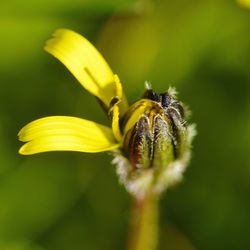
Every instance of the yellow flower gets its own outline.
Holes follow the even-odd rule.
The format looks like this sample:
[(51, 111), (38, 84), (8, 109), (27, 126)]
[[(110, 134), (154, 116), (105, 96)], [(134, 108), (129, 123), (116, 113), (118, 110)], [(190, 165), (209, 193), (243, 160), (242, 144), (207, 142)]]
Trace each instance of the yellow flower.
[[(119, 127), (119, 111), (123, 115), (127, 108), (127, 102), (123, 94), (122, 87), (117, 75), (114, 74), (102, 56), (93, 46), (90, 42), (80, 35), (70, 30), (64, 29), (59, 29), (54, 34), (53, 38), (46, 42), (45, 50), (61, 61), (71, 72), (78, 80), (82, 86), (101, 101), (107, 111), (111, 111), (112, 117), (112, 129), (92, 121), (74, 117), (60, 116), (56, 116), (48, 117), (36, 120), (26, 125), (18, 134), (21, 141), (26, 142), (19, 151), (20, 154), (26, 155), (50, 151), (69, 151), (92, 152), (97, 152), (113, 150), (120, 146), (121, 135)], [(116, 101), (111, 107), (110, 104), (114, 98)]]
[(54, 116), (42, 118), (29, 123), (21, 129), (18, 135), (20, 140), (26, 143), (20, 148), (19, 153), (25, 155), (51, 151), (73, 151), (95, 153), (93, 152), (111, 151), (115, 157), (113, 162), (117, 165), (117, 171), (121, 181), (129, 191), (138, 197), (142, 197), (149, 188), (159, 192), (181, 179), (184, 170), (189, 160), (191, 143), (194, 132), (193, 126), (186, 126), (184, 111), (182, 104), (176, 100), (175, 91), (171, 88), (166, 92), (159, 95), (152, 90), (151, 86), (147, 84), (144, 96), (129, 107), (120, 82), (118, 76), (114, 74), (102, 56), (89, 41), (80, 35), (70, 30), (64, 29), (59, 29), (54, 34), (52, 39), (48, 40), (45, 46), (45, 50), (61, 61), (71, 72), (85, 89), (98, 98), (111, 119), (111, 128), (105, 126), (98, 123), (80, 118), (64, 116)]
[(247, 8), (250, 8), (250, 0), (237, 0), (240, 5)]

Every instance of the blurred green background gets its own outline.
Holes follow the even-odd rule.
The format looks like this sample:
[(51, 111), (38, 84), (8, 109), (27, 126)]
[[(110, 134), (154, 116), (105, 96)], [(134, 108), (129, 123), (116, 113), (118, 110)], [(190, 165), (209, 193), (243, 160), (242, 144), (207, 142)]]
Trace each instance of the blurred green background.
[(249, 239), (250, 209), (250, 69), (250, 9), (244, 8), (232, 0), (209, 0), (205, 1), (183, 0), (170, 1), (164, 0), (153, 1), (123, 0), (35, 0), (10, 0), (0, 2), (0, 81), (1, 85), (0, 98), (0, 250), (123, 250), (126, 241), (130, 202), (130, 197), (118, 183), (114, 167), (110, 163), (112, 157), (106, 154), (57, 153), (47, 153), (31, 156), (20, 156), (16, 153), (21, 144), (17, 140), (17, 133), (22, 126), (34, 119), (50, 115), (71, 115), (109, 124), (108, 120), (94, 98), (85, 91), (64, 66), (43, 51), (43, 45), (55, 29), (63, 27), (72, 29), (84, 35), (102, 52), (114, 71), (119, 74), (130, 103), (142, 94), (145, 80), (150, 81), (157, 92), (165, 91), (170, 85), (177, 87), (181, 100), (188, 104), (193, 112), (192, 119), (197, 125), (199, 135), (195, 138), (192, 161), (181, 184), (165, 193), (161, 202), (161, 250), (216, 250), (229, 249), (245, 250), (250, 249)]

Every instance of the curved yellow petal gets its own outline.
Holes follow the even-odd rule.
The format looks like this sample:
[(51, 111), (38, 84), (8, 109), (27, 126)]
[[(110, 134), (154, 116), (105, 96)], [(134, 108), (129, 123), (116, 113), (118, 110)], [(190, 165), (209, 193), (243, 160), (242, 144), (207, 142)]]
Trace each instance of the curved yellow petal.
[[(59, 29), (53, 34), (53, 38), (47, 41), (45, 46), (45, 50), (61, 61), (71, 72), (75, 76), (85, 89), (97, 97), (108, 107), (111, 100), (117, 93), (115, 78), (114, 74), (105, 60), (102, 56), (92, 44), (85, 38), (79, 34), (73, 31), (65, 29)], [(118, 91), (122, 93), (122, 89)]]
[(45, 152), (54, 151), (72, 151), (81, 152), (94, 153), (112, 150), (119, 148), (117, 144), (112, 144), (108, 143), (104, 145), (102, 144), (90, 142), (90, 143), (83, 137), (72, 135), (53, 135), (51, 136), (41, 137), (34, 140), (30, 141), (25, 144), (20, 148), (19, 153), (24, 155), (28, 155)]
[(36, 120), (28, 124), (21, 129), (18, 135), (20, 140), (27, 143), (22, 146), (19, 152), (22, 154), (33, 154), (41, 152), (54, 151), (69, 151), (92, 152), (98, 152), (112, 150), (117, 148), (120, 146), (116, 141), (110, 128), (94, 122), (74, 117), (62, 116), (50, 116), (52, 117), (47, 117)]
[(121, 130), (120, 132), (119, 117), (119, 108), (117, 104), (116, 103), (112, 109), (112, 127), (113, 133), (115, 137), (118, 141), (121, 141), (122, 139)]
[(122, 130), (123, 134), (126, 134), (128, 130), (132, 128), (142, 114), (149, 115), (150, 115), (150, 112), (156, 112), (160, 113), (164, 111), (163, 110), (161, 106), (157, 103), (153, 101), (146, 99), (142, 99), (131, 105), (129, 109), (125, 115), (123, 119)]

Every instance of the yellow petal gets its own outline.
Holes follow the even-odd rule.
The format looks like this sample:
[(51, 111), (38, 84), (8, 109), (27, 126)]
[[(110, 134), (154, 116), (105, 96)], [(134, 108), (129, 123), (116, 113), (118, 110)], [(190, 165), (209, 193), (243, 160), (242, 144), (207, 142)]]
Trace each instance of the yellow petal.
[(28, 155), (45, 152), (54, 151), (70, 151), (83, 152), (94, 153), (112, 150), (119, 148), (117, 144), (112, 144), (108, 143), (104, 145), (98, 143), (96, 144), (92, 142), (88, 143), (84, 137), (83, 138), (79, 136), (69, 135), (54, 135), (56, 136), (51, 136), (41, 137), (26, 143), (20, 148), (19, 153), (24, 155)]
[[(54, 33), (53, 38), (47, 41), (45, 48), (45, 50), (61, 61), (71, 72), (75, 76), (85, 89), (97, 97), (108, 107), (111, 100), (117, 93), (115, 78), (114, 74), (105, 60), (102, 56), (97, 50), (89, 41), (79, 34), (70, 30), (64, 29), (59, 29)], [(122, 93), (122, 91), (118, 90)]]
[(138, 101), (131, 106), (125, 115), (123, 119), (123, 123), (122, 128), (123, 134), (126, 134), (129, 129), (131, 129), (138, 120), (141, 115), (144, 114), (149, 115), (151, 111), (152, 112), (156, 112), (159, 113), (163, 112), (163, 110), (161, 106), (157, 103), (153, 101), (146, 99), (142, 99)]
[(116, 149), (120, 146), (116, 141), (110, 128), (94, 122), (74, 117), (62, 116), (50, 116), (52, 117), (47, 117), (36, 120), (28, 124), (22, 128), (18, 135), (20, 140), (26, 142), (21, 148), (19, 152), (22, 154), (33, 154), (41, 152), (54, 151), (68, 151), (91, 152), (98, 152)]
[(115, 137), (118, 140), (116, 141), (121, 141), (122, 137), (120, 129), (119, 120), (119, 109), (118, 104), (115, 104), (113, 108), (112, 109), (112, 127), (113, 133)]

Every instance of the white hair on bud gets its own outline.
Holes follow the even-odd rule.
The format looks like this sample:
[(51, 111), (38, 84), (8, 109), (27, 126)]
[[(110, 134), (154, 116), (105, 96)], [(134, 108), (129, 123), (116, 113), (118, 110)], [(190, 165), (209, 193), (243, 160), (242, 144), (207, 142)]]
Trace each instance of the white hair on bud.
[[(128, 159), (122, 155), (120, 151), (113, 152), (114, 159), (112, 160), (112, 164), (116, 165), (116, 171), (119, 178), (119, 182), (125, 186), (126, 190), (138, 199), (143, 199), (147, 191), (151, 187), (155, 193), (160, 193), (181, 181), (183, 177), (183, 173), (185, 170), (190, 160), (191, 156), (191, 143), (193, 139), (196, 134), (195, 123), (186, 127), (187, 136), (186, 138), (187, 148), (181, 158), (175, 160), (166, 167), (165, 171), (163, 171), (157, 182), (153, 184), (154, 178), (154, 169), (141, 170), (137, 173), (133, 171), (133, 168)], [(132, 171), (134, 174), (131, 175)]]
[(148, 90), (151, 90), (152, 88), (152, 86), (150, 82), (149, 81), (145, 81), (144, 86), (145, 84), (145, 88)]
[(116, 165), (116, 171), (119, 178), (120, 183), (124, 185), (127, 191), (133, 195), (138, 199), (143, 199), (149, 187), (153, 180), (153, 170), (149, 171), (145, 171), (140, 173), (140, 177), (134, 176), (134, 178), (130, 176), (128, 176), (132, 169), (132, 167), (127, 158), (126, 158), (118, 153), (120, 152), (115, 152), (114, 155), (115, 156), (113, 160), (112, 159), (112, 164)]
[(175, 89), (176, 88), (171, 86), (167, 89), (169, 90), (167, 91), (169, 95), (173, 96), (175, 98), (178, 94), (177, 90)]

